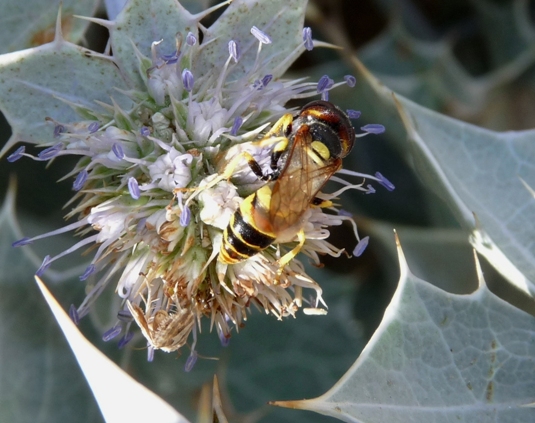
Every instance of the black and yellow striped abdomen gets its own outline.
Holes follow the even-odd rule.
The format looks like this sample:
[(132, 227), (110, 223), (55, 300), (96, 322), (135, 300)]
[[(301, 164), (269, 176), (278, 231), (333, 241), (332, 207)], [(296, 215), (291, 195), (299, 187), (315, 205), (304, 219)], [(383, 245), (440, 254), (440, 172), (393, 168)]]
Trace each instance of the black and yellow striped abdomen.
[(247, 259), (253, 256), (266, 248), (274, 242), (277, 237), (268, 229), (269, 223), (267, 217), (271, 190), (267, 185), (256, 192), (248, 196), (242, 203), (238, 209), (232, 216), (228, 225), (224, 230), (219, 259), (222, 263), (233, 264), (238, 263)]

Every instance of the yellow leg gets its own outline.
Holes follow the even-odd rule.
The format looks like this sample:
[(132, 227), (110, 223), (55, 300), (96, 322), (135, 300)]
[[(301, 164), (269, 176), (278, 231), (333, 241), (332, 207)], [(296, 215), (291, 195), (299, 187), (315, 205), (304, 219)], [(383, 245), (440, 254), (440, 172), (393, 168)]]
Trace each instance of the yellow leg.
[(287, 132), (287, 128), (290, 126), (293, 121), (293, 116), (290, 114), (285, 114), (276, 122), (264, 137), (264, 139), (283, 135)]
[(277, 276), (280, 277), (285, 267), (291, 260), (295, 258), (302, 248), (304, 244), (306, 239), (305, 234), (303, 228), (297, 234), (299, 242), (297, 246), (283, 256), (278, 261), (279, 268), (277, 272)]

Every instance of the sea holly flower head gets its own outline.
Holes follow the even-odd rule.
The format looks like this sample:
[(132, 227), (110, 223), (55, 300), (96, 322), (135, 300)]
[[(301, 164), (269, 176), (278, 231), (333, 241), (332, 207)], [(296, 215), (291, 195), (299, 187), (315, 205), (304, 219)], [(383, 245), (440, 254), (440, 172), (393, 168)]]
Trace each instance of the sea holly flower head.
[[(83, 80), (87, 85), (73, 96), (57, 77), (43, 84), (56, 94), (36, 110), (29, 111), (27, 119), (37, 119), (25, 128), (15, 126), (13, 142), (23, 139), (40, 144), (44, 148), (36, 157), (19, 148), (8, 157), (9, 162), (25, 157), (46, 161), (74, 154), (80, 159), (70, 174), (74, 193), (68, 217), (73, 222), (55, 231), (13, 244), (20, 247), (42, 238), (72, 231), (84, 236), (68, 250), (47, 256), (37, 273), (41, 275), (57, 260), (80, 249), (89, 249), (92, 258), (80, 280), (88, 282), (89, 292), (80, 306), (71, 308), (70, 315), (76, 322), (85, 316), (106, 285), (113, 284), (122, 302), (116, 320), (102, 336), (105, 341), (119, 338), (118, 344), (121, 348), (133, 338), (132, 323), (136, 322), (147, 341), (151, 361), (157, 348), (170, 353), (189, 343), (192, 352), (186, 366), (188, 371), (196, 361), (197, 325), (206, 317), (226, 346), (234, 328), (244, 325), (251, 304), (280, 318), (291, 316), (305, 303), (311, 314), (324, 306), (319, 285), (307, 275), (301, 262), (292, 257), (281, 265), (281, 257), (301, 242), (300, 252), (319, 265), (319, 254), (341, 255), (344, 251), (328, 242), (328, 227), (350, 221), (358, 241), (355, 222), (348, 213), (339, 213), (332, 200), (349, 188), (371, 193), (370, 179), (392, 190), (394, 186), (382, 175), (371, 176), (345, 170), (341, 173), (362, 179), (356, 185), (334, 176), (344, 186), (334, 193), (321, 193), (302, 212), (300, 233), (273, 242), (262, 250), (234, 263), (226, 262), (219, 256), (226, 231), (244, 200), (277, 178), (276, 144), (292, 134), (265, 136), (281, 118), (291, 121), (298, 111), (285, 108), (289, 99), (328, 99), (329, 91), (340, 85), (355, 86), (355, 77), (349, 76), (338, 83), (326, 75), (317, 82), (283, 79), (283, 73), (300, 54), (314, 47), (310, 28), (303, 28), (304, 0), (263, 2), (248, 0), (235, 0), (212, 27), (205, 30), (199, 22), (204, 15), (191, 15), (173, 0), (131, 1), (114, 22), (92, 19), (110, 29), (111, 55), (95, 53), (63, 42), (59, 26), (55, 41), (20, 57), (48, 63), (59, 59), (70, 65), (72, 80)], [(379, 125), (366, 125), (361, 135), (381, 133), (385, 129)], [(7, 105), (6, 115), (13, 124), (21, 111)], [(361, 255), (368, 241), (365, 237), (355, 249), (354, 255)], [(311, 290), (316, 298), (307, 305), (302, 290)], [(347, 118), (358, 118), (360, 113), (351, 109)], [(202, 42), (197, 28), (203, 31)]]

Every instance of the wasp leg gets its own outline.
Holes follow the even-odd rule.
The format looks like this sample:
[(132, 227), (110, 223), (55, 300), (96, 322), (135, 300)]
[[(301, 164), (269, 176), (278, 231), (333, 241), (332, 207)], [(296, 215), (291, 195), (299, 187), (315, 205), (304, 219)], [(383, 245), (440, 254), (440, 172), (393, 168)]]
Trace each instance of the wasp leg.
[(273, 171), (274, 176), (271, 177), (272, 180), (277, 178), (280, 171), (278, 167), (278, 162), (283, 153), (287, 150), (289, 143), (288, 137), (292, 130), (293, 115), (289, 114), (285, 114), (276, 122), (270, 130), (262, 139), (253, 144), (260, 146), (271, 145), (269, 144), (277, 143), (274, 148), (272, 153), (270, 166)]
[(276, 137), (281, 135), (286, 137), (290, 134), (292, 126), (293, 118), (292, 114), (289, 113), (282, 116), (272, 127), (260, 142), (269, 138)]
[(302, 248), (304, 244), (306, 239), (305, 234), (302, 228), (297, 234), (298, 240), (299, 242), (297, 246), (280, 258), (277, 262), (279, 266), (277, 273), (277, 280), (281, 275), (285, 266), (294, 258), (295, 258)]

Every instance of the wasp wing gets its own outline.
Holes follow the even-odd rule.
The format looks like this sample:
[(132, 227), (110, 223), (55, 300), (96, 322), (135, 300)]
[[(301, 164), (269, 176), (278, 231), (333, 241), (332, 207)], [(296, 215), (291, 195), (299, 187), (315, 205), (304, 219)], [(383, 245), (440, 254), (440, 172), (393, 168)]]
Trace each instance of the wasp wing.
[(312, 146), (313, 140), (308, 125), (304, 124), (299, 127), (295, 134), (291, 149), (286, 160), (285, 166), (280, 175), (273, 185), (269, 211), (274, 233), (279, 234), (298, 225), (302, 216), (314, 198), (328, 180), (341, 166), (341, 159), (336, 157), (325, 160), (313, 151)]

